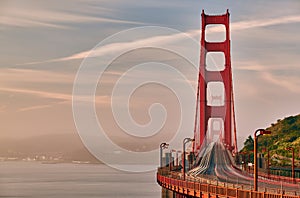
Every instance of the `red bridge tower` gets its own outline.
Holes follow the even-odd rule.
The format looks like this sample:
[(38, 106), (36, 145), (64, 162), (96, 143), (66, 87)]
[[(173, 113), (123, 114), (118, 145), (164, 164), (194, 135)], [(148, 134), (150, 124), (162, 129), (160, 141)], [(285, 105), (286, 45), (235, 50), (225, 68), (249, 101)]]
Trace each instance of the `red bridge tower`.
[[(234, 112), (233, 99), (232, 76), (231, 66), (230, 45), (229, 15), (228, 9), (225, 15), (206, 15), (202, 9), (202, 24), (201, 41), (200, 60), (198, 84), (195, 126), (194, 137), (195, 135), (194, 152), (197, 153), (205, 139), (208, 131), (211, 130), (209, 126), (214, 126), (213, 122), (220, 123), (220, 119), (224, 127), (219, 127), (223, 129), (222, 140), (229, 150), (237, 151), (236, 136), (235, 124)], [(221, 42), (207, 42), (205, 36), (206, 26), (212, 24), (217, 24), (224, 25), (226, 32), (225, 31), (226, 36), (225, 40)], [(221, 102), (217, 105), (209, 104), (208, 103), (208, 84), (212, 82), (216, 82), (224, 84), (224, 95)], [(220, 52), (224, 53), (225, 62), (225, 66), (219, 66), (224, 68), (224, 70), (212, 71), (207, 69), (207, 52)], [(234, 143), (232, 140), (233, 124), (234, 126)]]

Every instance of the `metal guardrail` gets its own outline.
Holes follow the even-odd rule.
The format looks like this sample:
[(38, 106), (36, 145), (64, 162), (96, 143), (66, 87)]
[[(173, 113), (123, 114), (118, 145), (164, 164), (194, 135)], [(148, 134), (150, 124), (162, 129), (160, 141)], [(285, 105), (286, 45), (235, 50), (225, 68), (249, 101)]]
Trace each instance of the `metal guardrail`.
[(296, 178), (294, 179), (290, 177), (283, 176), (270, 174), (265, 173), (261, 172), (259, 172), (258, 175), (262, 177), (277, 181), (280, 181), (292, 183), (294, 182), (296, 183), (300, 183), (300, 178)]
[[(279, 181), (291, 183), (300, 183), (300, 178), (296, 178), (294, 179), (290, 177), (283, 176), (271, 174), (269, 174), (263, 171), (259, 171), (258, 174), (258, 176), (268, 179), (276, 181)], [(248, 171), (244, 171), (251, 175), (253, 174), (253, 170), (250, 170), (250, 172)]]
[[(205, 179), (200, 182), (194, 181), (184, 181), (178, 178), (173, 178), (166, 175), (162, 175), (163, 171), (159, 171), (157, 174), (157, 180), (158, 184), (165, 188), (183, 195), (191, 196), (196, 197), (203, 197), (204, 193), (208, 197), (212, 196), (217, 197), (241, 198), (300, 198), (300, 196), (294, 195), (288, 195), (283, 193), (269, 192), (260, 192), (246, 189), (242, 189), (238, 188), (233, 185), (231, 187), (226, 185), (220, 186), (218, 183), (214, 184)], [(166, 174), (166, 172), (163, 173)], [(281, 191), (276, 191), (279, 192)]]

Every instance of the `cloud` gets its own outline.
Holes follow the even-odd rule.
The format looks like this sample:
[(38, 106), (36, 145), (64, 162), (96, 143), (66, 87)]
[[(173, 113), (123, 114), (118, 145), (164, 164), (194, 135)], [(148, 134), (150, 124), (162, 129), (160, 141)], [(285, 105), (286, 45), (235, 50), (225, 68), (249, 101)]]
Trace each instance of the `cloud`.
[(29, 65), (45, 63), (59, 62), (66, 61), (81, 59), (85, 58), (86, 57), (92, 52), (92, 56), (96, 57), (97, 56), (114, 53), (117, 51), (125, 50), (127, 49), (138, 48), (143, 47), (149, 44), (158, 43), (164, 43), (164, 44), (179, 40), (183, 38), (186, 38), (187, 33), (179, 33), (177, 34), (170, 35), (164, 36), (158, 36), (146, 38), (128, 42), (114, 43), (108, 44), (98, 49), (93, 51), (89, 50), (74, 54), (70, 56), (54, 59), (43, 61), (32, 62), (20, 64), (18, 65)]
[[(282, 65), (264, 65), (254, 61), (244, 62), (239, 61), (235, 63), (235, 70), (254, 72), (257, 72), (257, 74), (264, 84), (265, 83), (269, 83), (276, 86), (277, 88), (280, 87), (293, 93), (300, 93), (300, 80), (298, 76), (295, 76), (295, 72), (300, 72), (299, 67), (298, 68), (291, 66), (282, 67)], [(248, 88), (243, 90), (248, 90), (246, 93), (250, 94), (249, 89), (250, 91), (249, 87), (253, 87), (253, 86), (250, 82), (243, 85), (239, 83), (239, 86), (247, 86)], [(288, 71), (286, 70), (293, 71), (294, 71), (293, 74), (289, 74), (284, 72), (284, 71)], [(252, 95), (255, 92), (251, 92)]]
[(55, 28), (66, 29), (66, 26), (62, 25), (54, 24), (50, 22), (41, 21), (29, 19), (23, 18), (19, 18), (11, 16), (1, 16), (0, 24), (2, 27), (5, 26), (22, 27), (48, 27)]
[(0, 87), (0, 91), (14, 93), (28, 94), (40, 97), (42, 98), (57, 99), (61, 100), (70, 101), (72, 100), (72, 95), (60, 93), (50, 92), (44, 91), (32, 90), (28, 89), (14, 88), (4, 87)]
[(282, 24), (295, 23), (299, 23), (300, 21), (300, 15), (291, 15), (293, 16), (277, 17), (279, 18), (266, 19), (258, 20), (244, 21), (232, 23), (231, 28), (234, 31), (239, 30), (243, 30), (251, 28), (263, 27), (268, 26)]
[[(180, 40), (180, 39), (185, 38), (184, 35), (188, 35), (192, 37), (199, 36), (200, 32), (199, 30), (192, 30), (185, 33), (180, 33), (164, 36), (156, 36), (148, 38), (136, 40), (135, 41), (114, 43), (108, 44), (100, 48), (96, 51), (92, 51), (94, 56), (104, 55), (107, 53), (113, 53), (116, 51), (127, 49), (132, 49), (133, 46), (137, 48), (142, 47), (148, 44), (155, 43), (163, 43), (165, 44)], [(243, 21), (231, 23), (231, 30), (234, 31), (243, 30), (251, 28), (263, 27), (273, 25), (292, 23), (300, 22), (300, 15), (294, 15), (290, 16), (270, 19)], [(89, 55), (91, 51), (87, 50), (88, 51), (83, 51), (72, 55), (60, 58), (42, 61), (40, 61), (18, 64), (21, 65), (30, 65), (47, 63), (67, 61), (82, 59)], [(215, 26), (208, 29), (207, 32), (210, 33), (214, 33), (223, 31), (222, 27)]]
[(49, 104), (47, 105), (40, 105), (32, 106), (21, 108), (18, 110), (21, 112), (34, 110), (47, 108), (53, 106)]
[[(239, 104), (246, 104), (245, 102), (249, 103), (249, 105), (257, 105), (266, 104), (269, 106), (273, 106), (273, 110), (278, 108), (280, 102), (281, 107), (286, 106), (287, 109), (290, 104), (285, 104), (284, 105), (282, 101), (287, 99), (294, 100), (299, 97), (300, 89), (300, 78), (296, 75), (300, 72), (299, 67), (294, 69), (293, 65), (288, 65), (284, 67), (278, 64), (267, 64), (261, 63), (259, 59), (255, 61), (236, 61), (233, 66), (233, 75), (234, 91), (236, 100), (239, 107), (238, 108), (245, 109), (248, 107)], [(270, 111), (269, 109), (265, 111)]]
[[(0, 87), (0, 92), (4, 92), (8, 93), (12, 96), (16, 94), (28, 95), (33, 97), (37, 97), (43, 99), (49, 99), (60, 100), (57, 102), (51, 102), (47, 101), (47, 104), (39, 105), (32, 105), (25, 107), (20, 108), (18, 111), (29, 111), (39, 109), (49, 108), (56, 104), (71, 104), (72, 98), (72, 93), (61, 93), (50, 91), (44, 89), (48, 87), (53, 83), (57, 84), (67, 83), (70, 88), (70, 92), (74, 79), (74, 75), (70, 74), (66, 74), (49, 71), (38, 70), (24, 69), (10, 69), (4, 68), (0, 70), (0, 83), (3, 87)], [(105, 96), (101, 96), (95, 95), (95, 103), (103, 105), (109, 104), (110, 97)], [(29, 89), (26, 83), (32, 83), (42, 85), (40, 84), (46, 83), (43, 90), (35, 90), (36, 88)], [(82, 95), (78, 97), (80, 101), (89, 102), (94, 102), (90, 101), (90, 97)], [(0, 106), (0, 112), (4, 112), (6, 107), (7, 106)], [(25, 85), (28, 88), (24, 88)], [(54, 87), (57, 88), (57, 86)]]
[[(261, 72), (272, 71), (281, 70), (285, 70), (288, 68), (284, 67), (283, 69), (282, 65), (276, 65), (272, 64), (270, 68), (268, 65), (264, 65), (259, 63), (256, 61), (235, 61), (234, 66), (234, 70), (246, 71)], [(291, 68), (290, 66), (289, 68)]]
[(21, 69), (18, 68), (4, 68), (0, 69), (0, 80), (1, 84), (14, 83), (16, 83), (16, 79), (19, 83), (29, 82), (46, 83), (73, 83), (74, 77), (74, 75), (70, 74), (61, 73), (44, 70)]
[(66, 104), (70, 104), (70, 102), (68, 101), (61, 101), (57, 102), (53, 102), (48, 104), (36, 105), (29, 106), (20, 108), (17, 110), (20, 112), (30, 111), (35, 110), (49, 108), (55, 105)]
[(0, 25), (4, 26), (13, 27), (40, 27), (63, 28), (69, 28), (71, 23), (95, 23), (93, 22), (102, 23), (109, 23), (126, 24), (145, 25), (145, 23), (140, 22), (136, 21), (132, 21), (112, 18), (104, 16), (91, 16), (87, 14), (76, 13), (57, 11), (51, 10), (48, 8), (29, 6), (23, 6), (18, 5), (14, 6), (8, 6), (3, 9), (5, 12), (0, 14)]
[[(68, 94), (53, 92), (43, 91), (27, 89), (19, 88), (0, 87), (0, 91), (4, 92), (15, 93), (31, 95), (37, 97), (49, 99), (54, 99), (63, 100), (59, 102), (71, 102), (72, 100), (73, 95), (72, 94)], [(108, 96), (95, 96), (95, 102), (95, 103), (100, 104), (108, 104), (109, 102), (110, 97)], [(94, 102), (94, 101), (90, 101), (90, 97), (88, 96), (83, 95), (81, 96), (77, 96), (77, 100), (79, 100), (85, 102)]]
[(271, 83), (272, 84), (279, 86), (285, 89), (285, 90), (289, 90), (291, 92), (299, 94), (300, 92), (300, 80), (298, 77), (286, 76), (279, 76), (275, 75), (270, 72), (262, 72), (261, 75), (262, 78), (267, 81)]

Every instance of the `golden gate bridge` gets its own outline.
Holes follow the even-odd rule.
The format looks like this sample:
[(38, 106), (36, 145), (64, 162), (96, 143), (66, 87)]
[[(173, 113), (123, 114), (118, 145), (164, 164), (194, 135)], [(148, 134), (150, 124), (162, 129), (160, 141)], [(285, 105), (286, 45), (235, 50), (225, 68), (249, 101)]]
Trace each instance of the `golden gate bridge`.
[[(163, 197), (200, 197), (206, 198), (215, 197), (268, 198), (300, 198), (300, 179), (291, 178), (280, 176), (276, 176), (260, 172), (257, 167), (257, 150), (256, 143), (258, 136), (271, 133), (262, 129), (257, 130), (254, 135), (254, 151), (255, 155), (254, 160), (254, 168), (253, 172), (246, 171), (239, 168), (234, 158), (237, 154), (237, 134), (236, 130), (232, 74), (230, 48), (230, 40), (229, 11), (222, 15), (209, 15), (205, 14), (203, 9), (201, 16), (202, 21), (200, 59), (196, 105), (196, 110), (194, 132), (194, 138), (185, 138), (183, 142), (182, 165), (180, 166), (178, 160), (175, 166), (172, 166), (171, 153), (170, 156), (168, 167), (161, 164), (157, 172), (157, 182), (162, 187)], [(206, 30), (208, 25), (225, 25), (225, 40), (220, 42), (212, 42), (206, 40)], [(207, 54), (212, 52), (223, 53), (225, 58), (225, 67), (219, 67), (212, 69), (207, 67)], [(223, 89), (222, 93), (212, 93), (208, 90), (209, 84), (221, 83)], [(189, 142), (193, 142), (192, 151), (187, 161), (186, 158), (185, 145)], [(162, 150), (169, 145), (166, 143), (161, 143), (161, 158), (162, 156)], [(188, 160), (189, 167), (185, 167)]]

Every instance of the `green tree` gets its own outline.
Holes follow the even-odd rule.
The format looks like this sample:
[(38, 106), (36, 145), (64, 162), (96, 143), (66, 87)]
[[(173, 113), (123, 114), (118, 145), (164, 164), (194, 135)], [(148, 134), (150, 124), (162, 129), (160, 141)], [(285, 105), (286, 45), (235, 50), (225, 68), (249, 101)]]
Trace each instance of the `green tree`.
[(254, 141), (252, 137), (252, 136), (249, 135), (245, 142), (244, 143), (244, 149), (248, 151), (249, 151), (253, 150), (254, 146)]

